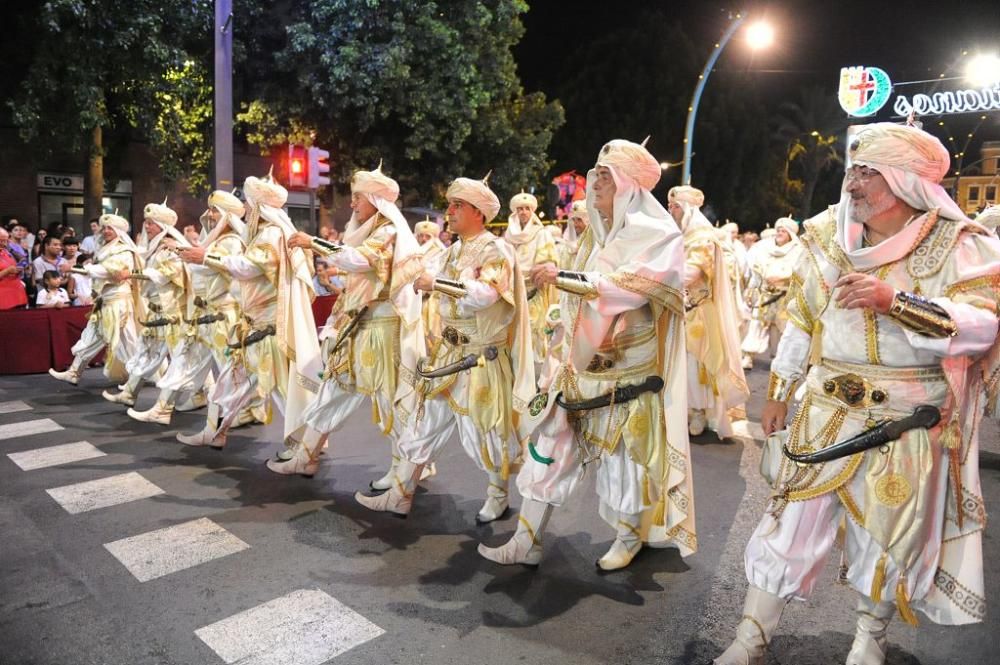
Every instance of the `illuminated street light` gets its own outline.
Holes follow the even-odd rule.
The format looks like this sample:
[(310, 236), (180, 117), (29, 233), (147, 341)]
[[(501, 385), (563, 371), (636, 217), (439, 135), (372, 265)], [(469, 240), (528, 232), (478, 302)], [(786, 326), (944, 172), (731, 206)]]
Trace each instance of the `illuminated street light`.
[[(681, 184), (690, 184), (691, 176), (691, 162), (693, 142), (694, 125), (703, 90), (709, 75), (724, 48), (747, 18), (741, 14), (730, 15), (731, 22), (723, 36), (715, 46), (704, 68), (698, 78), (688, 113), (685, 129), (684, 142), (683, 168)], [(762, 20), (751, 26), (746, 37), (752, 49), (764, 48), (774, 42), (774, 30)]]
[(975, 86), (986, 87), (997, 85), (1000, 81), (1000, 57), (990, 54), (980, 54), (973, 58), (966, 67), (966, 76)]
[(746, 38), (750, 47), (755, 50), (768, 47), (774, 42), (774, 30), (772, 26), (764, 21), (759, 21), (751, 25), (747, 30)]

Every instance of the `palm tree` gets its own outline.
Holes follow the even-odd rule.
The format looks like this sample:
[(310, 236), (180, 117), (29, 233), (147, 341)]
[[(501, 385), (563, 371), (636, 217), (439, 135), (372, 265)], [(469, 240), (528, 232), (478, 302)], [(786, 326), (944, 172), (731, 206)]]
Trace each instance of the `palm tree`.
[(792, 194), (798, 194), (800, 219), (805, 219), (813, 212), (812, 201), (818, 182), (835, 166), (844, 162), (838, 144), (849, 122), (841, 111), (835, 95), (829, 94), (819, 86), (801, 90), (799, 101), (781, 103), (776, 124), (775, 139), (786, 149), (786, 182)]

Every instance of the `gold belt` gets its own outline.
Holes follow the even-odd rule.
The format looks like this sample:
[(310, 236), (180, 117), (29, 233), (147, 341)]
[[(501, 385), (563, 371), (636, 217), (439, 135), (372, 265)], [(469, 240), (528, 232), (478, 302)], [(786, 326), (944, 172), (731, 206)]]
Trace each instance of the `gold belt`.
[(888, 387), (878, 385), (873, 381), (896, 382), (907, 382), (918, 381), (931, 382), (944, 380), (944, 374), (939, 366), (911, 367), (896, 368), (877, 365), (865, 365), (824, 359), (821, 366), (829, 371), (840, 373), (822, 380), (822, 390), (824, 395), (852, 408), (871, 408), (885, 405), (889, 397)]

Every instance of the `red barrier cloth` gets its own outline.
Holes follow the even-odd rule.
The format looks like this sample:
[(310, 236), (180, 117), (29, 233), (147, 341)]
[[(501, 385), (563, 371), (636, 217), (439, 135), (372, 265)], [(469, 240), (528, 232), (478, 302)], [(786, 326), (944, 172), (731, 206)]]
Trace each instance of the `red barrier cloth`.
[(312, 303), (312, 307), (315, 323), (318, 328), (322, 328), (325, 324), (328, 317), (337, 298), (336, 294), (326, 296), (317, 296)]
[[(50, 368), (64, 370), (71, 364), (73, 357), (70, 350), (78, 340), (87, 322), (91, 307), (80, 307), (0, 311), (0, 375), (44, 373)], [(93, 362), (98, 362), (104, 357), (102, 352)]]

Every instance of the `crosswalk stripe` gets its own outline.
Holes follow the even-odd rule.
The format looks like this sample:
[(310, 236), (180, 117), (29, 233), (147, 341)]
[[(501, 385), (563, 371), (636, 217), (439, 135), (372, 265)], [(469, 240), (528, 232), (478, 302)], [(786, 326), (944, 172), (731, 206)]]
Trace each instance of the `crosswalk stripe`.
[(22, 401), (12, 401), (0, 402), (0, 414), (5, 414), (18, 412), (32, 410), (32, 407)]
[(64, 428), (51, 419), (45, 418), (36, 420), (0, 425), (0, 440), (8, 439), (61, 430)]
[(250, 546), (208, 518), (196, 520), (118, 540), (103, 546), (116, 558), (142, 583), (250, 548)]
[(135, 472), (131, 472), (105, 478), (73, 484), (46, 490), (49, 495), (71, 514), (76, 514), (147, 498), (164, 493), (162, 489)]
[(357, 646), (382, 635), (385, 631), (325, 592), (316, 590), (298, 590), (197, 630), (195, 634), (228, 664), (251, 665), (282, 665), (288, 663), (299, 665), (319, 665)]
[(73, 443), (45, 447), (31, 450), (7, 454), (8, 458), (24, 471), (28, 471), (100, 457), (107, 455), (87, 441), (82, 441)]

